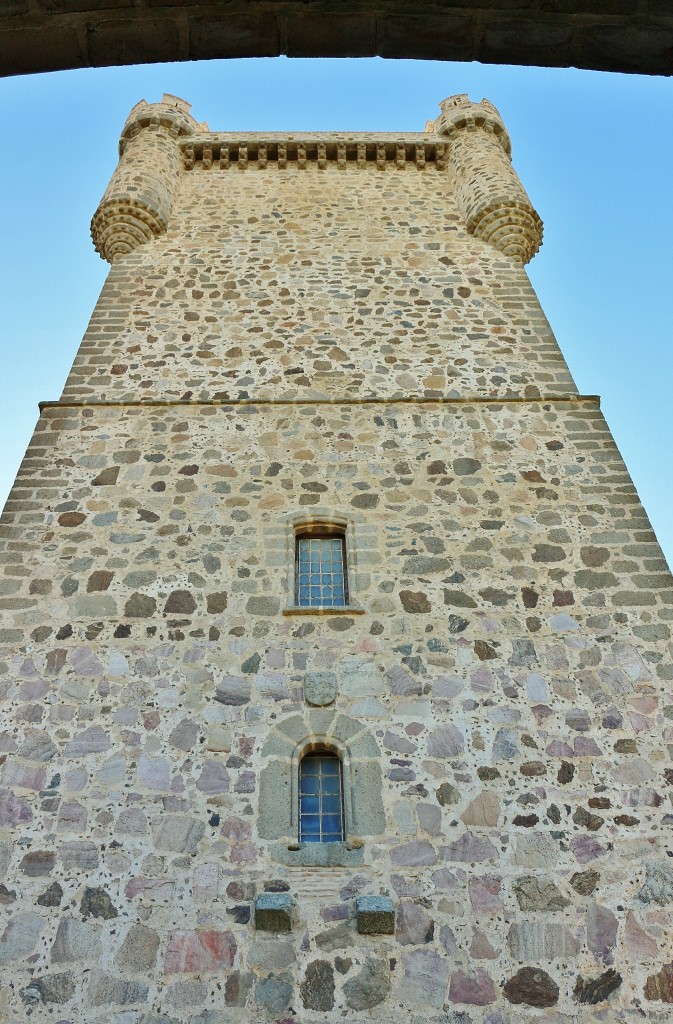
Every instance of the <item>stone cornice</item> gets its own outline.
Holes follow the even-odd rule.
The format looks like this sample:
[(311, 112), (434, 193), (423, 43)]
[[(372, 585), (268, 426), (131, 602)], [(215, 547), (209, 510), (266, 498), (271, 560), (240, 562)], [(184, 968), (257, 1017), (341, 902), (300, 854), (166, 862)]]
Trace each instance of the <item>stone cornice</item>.
[(274, 163), (281, 170), (292, 164), (303, 170), (311, 162), (321, 169), (332, 163), (344, 170), (347, 166), (403, 169), (409, 164), (421, 169), (428, 165), (434, 165), (437, 170), (445, 170), (448, 145), (442, 140), (424, 133), (397, 135), (392, 133), (370, 134), (319, 134), (311, 133), (286, 135), (277, 133), (203, 133), (179, 140), (183, 169), (226, 169), (236, 167), (243, 170), (251, 166), (262, 168)]

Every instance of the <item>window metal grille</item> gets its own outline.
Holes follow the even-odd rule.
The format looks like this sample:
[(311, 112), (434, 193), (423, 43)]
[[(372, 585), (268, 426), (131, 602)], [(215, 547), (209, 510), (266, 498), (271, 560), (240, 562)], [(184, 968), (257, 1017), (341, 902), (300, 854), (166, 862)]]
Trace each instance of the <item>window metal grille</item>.
[(344, 535), (318, 535), (298, 536), (296, 542), (296, 602), (298, 606), (319, 607), (336, 607), (348, 605), (345, 540)]
[(344, 840), (344, 821), (342, 783), (342, 768), (339, 756), (326, 752), (314, 754), (308, 754), (301, 760), (299, 775), (299, 838), (301, 843), (325, 843), (340, 842)]

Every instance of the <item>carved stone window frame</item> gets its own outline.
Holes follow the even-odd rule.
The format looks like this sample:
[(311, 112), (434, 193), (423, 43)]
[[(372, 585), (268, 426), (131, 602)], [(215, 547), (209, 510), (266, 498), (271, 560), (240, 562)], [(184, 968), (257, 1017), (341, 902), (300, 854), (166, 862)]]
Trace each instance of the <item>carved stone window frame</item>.
[[(295, 513), (286, 520), (286, 577), (288, 581), (288, 603), (284, 610), (285, 615), (304, 615), (325, 616), (363, 614), (364, 610), (356, 601), (355, 584), (357, 573), (356, 550), (353, 521), (339, 512), (323, 508), (315, 508), (309, 513)], [(347, 604), (332, 606), (297, 605), (296, 552), (297, 539), (303, 534), (342, 536), (344, 545), (345, 579), (345, 590), (347, 597)]]

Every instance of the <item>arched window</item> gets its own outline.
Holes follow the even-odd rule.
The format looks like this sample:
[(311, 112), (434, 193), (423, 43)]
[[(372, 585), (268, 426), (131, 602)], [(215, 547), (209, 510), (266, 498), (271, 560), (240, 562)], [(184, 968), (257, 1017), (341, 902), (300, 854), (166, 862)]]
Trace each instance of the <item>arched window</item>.
[(340, 758), (329, 750), (323, 749), (307, 753), (301, 760), (299, 767), (299, 843), (328, 843), (343, 842), (345, 835), (342, 766)]
[(299, 607), (343, 607), (349, 604), (345, 535), (344, 530), (324, 524), (317, 523), (311, 526), (302, 526), (295, 534), (295, 604)]

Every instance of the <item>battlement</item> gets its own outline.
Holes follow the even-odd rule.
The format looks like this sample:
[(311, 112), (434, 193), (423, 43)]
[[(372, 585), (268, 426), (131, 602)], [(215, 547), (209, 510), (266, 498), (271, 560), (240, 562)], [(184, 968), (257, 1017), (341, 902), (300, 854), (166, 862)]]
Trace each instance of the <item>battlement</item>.
[(445, 174), (447, 192), (454, 191), (468, 231), (519, 262), (528, 263), (541, 244), (542, 224), (511, 165), (509, 137), (495, 107), (484, 99), (477, 105), (461, 94), (441, 102), (439, 118), (427, 124), (425, 133), (239, 133), (211, 132), (191, 116), (189, 103), (166, 94), (160, 103), (150, 104), (143, 100), (132, 109), (123, 129), (119, 145), (119, 164), (92, 221), (92, 235), (97, 251), (111, 262), (166, 232), (183, 173), (195, 169), (247, 169), (327, 167), (333, 163), (338, 169), (404, 169), (412, 165), (419, 171), (434, 169)]

